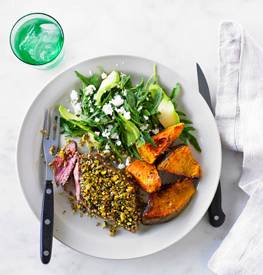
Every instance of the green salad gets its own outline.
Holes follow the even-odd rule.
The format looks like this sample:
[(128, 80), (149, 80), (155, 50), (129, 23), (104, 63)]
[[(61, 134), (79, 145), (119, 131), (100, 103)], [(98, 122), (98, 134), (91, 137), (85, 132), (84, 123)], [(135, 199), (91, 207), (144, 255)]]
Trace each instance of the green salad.
[(184, 113), (178, 110), (176, 102), (181, 92), (181, 87), (178, 82), (172, 90), (168, 92), (160, 85), (155, 65), (153, 75), (146, 81), (142, 78), (138, 83), (134, 84), (130, 75), (116, 71), (101, 74), (95, 73), (90, 76), (85, 76), (76, 71), (76, 76), (81, 80), (81, 87), (79, 91), (73, 90), (70, 95), (72, 111), (68, 110), (65, 106), (60, 105), (59, 110), (61, 117), (61, 125), (64, 135), (71, 137), (81, 137), (93, 147), (101, 151), (109, 151), (113, 153), (121, 164), (126, 157), (131, 156), (140, 159), (137, 149), (146, 142), (155, 146), (152, 136), (156, 134), (163, 129), (172, 125), (183, 122), (185, 126), (180, 138), (183, 143), (192, 144), (197, 151), (201, 151), (200, 147), (193, 133), (195, 130), (191, 122)]

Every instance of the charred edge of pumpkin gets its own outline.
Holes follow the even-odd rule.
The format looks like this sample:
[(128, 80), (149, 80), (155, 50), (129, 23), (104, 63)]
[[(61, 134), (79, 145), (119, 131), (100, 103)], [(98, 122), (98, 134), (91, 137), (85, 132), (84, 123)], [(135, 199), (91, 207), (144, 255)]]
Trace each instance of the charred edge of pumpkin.
[[(170, 215), (165, 217), (145, 218), (143, 217), (144, 213), (144, 211), (143, 211), (141, 219), (141, 223), (144, 225), (150, 225), (164, 223), (168, 222), (182, 213), (188, 206), (191, 202), (196, 193), (195, 191), (190, 198), (182, 208), (181, 210)], [(148, 209), (149, 205), (148, 204), (146, 208)], [(146, 212), (146, 209), (145, 210)]]
[[(192, 181), (195, 191), (187, 202), (182, 208), (180, 211), (176, 212), (173, 214), (166, 217), (150, 218), (145, 218), (143, 217), (146, 212), (151, 209), (153, 202), (148, 197), (148, 202), (145, 207), (143, 211), (142, 209), (141, 216), (141, 220), (142, 224), (147, 225), (148, 225), (167, 222), (174, 218), (183, 212), (183, 211), (190, 203), (192, 199), (195, 195), (197, 190), (197, 186), (199, 181), (199, 178), (192, 178), (181, 176), (180, 177), (176, 182), (163, 185), (161, 187), (156, 193), (159, 193), (164, 191), (170, 187), (173, 184), (179, 183), (179, 182), (187, 179)], [(145, 223), (145, 221), (147, 221), (150, 223)], [(152, 193), (148, 195), (151, 196)], [(197, 179), (197, 183), (196, 181)]]
[(191, 178), (193, 182), (195, 189), (197, 190), (200, 180), (200, 177), (194, 177), (192, 178)]
[(187, 146), (187, 145), (183, 143), (181, 144), (173, 145), (167, 148), (165, 152), (163, 152), (158, 156), (154, 162), (155, 165), (157, 166), (166, 159), (169, 155), (170, 154), (175, 150), (181, 147), (186, 146)]
[(183, 147), (185, 147), (189, 148), (190, 147), (186, 144), (180, 144), (173, 146), (169, 149), (166, 153), (164, 157), (163, 155), (161, 161), (157, 161), (159, 162), (156, 164), (157, 169), (159, 172), (160, 173), (161, 171), (165, 173), (172, 174), (173, 174), (179, 177), (188, 178), (194, 180), (194, 183), (197, 187), (198, 182), (202, 176), (202, 170), (200, 164), (194, 157), (192, 154), (192, 151), (191, 154), (193, 159), (198, 165), (200, 169), (200, 174), (197, 178), (197, 176), (191, 176), (193, 177), (187, 176), (186, 176), (174, 173), (171, 173), (164, 170), (159, 170), (158, 167), (161, 163), (169, 158), (171, 154), (172, 154), (176, 151), (175, 150), (179, 149)]

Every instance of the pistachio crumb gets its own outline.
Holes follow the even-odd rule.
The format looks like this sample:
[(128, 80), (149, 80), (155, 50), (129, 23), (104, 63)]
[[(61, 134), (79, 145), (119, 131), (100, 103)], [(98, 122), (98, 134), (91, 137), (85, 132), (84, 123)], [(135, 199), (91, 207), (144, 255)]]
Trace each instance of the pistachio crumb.
[(109, 228), (110, 234), (112, 236), (116, 234), (118, 228), (122, 227), (132, 232), (136, 232), (138, 229), (138, 225), (141, 217), (136, 194), (136, 186), (132, 178), (128, 176), (125, 172), (115, 168), (111, 162), (111, 157), (102, 153), (91, 153), (87, 154), (81, 154), (80, 159), (81, 177), (80, 181), (81, 193), (81, 198), (79, 202), (73, 200), (74, 196), (72, 196), (71, 203), (74, 210), (92, 217), (97, 216), (106, 220), (102, 225), (102, 228)]

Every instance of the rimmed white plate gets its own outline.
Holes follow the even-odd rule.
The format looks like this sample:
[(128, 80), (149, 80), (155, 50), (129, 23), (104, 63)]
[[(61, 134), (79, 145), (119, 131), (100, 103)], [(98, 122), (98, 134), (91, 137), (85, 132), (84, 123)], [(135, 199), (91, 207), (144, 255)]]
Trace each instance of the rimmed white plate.
[[(107, 231), (100, 227), (96, 227), (96, 219), (72, 214), (67, 198), (58, 190), (55, 195), (55, 214), (54, 237), (70, 247), (86, 254), (102, 258), (117, 259), (125, 259), (145, 256), (161, 250), (171, 245), (179, 240), (192, 230), (206, 212), (215, 193), (219, 178), (221, 166), (221, 145), (215, 121), (205, 102), (199, 94), (197, 88), (188, 87), (186, 79), (180, 78), (175, 72), (164, 66), (157, 63), (158, 74), (163, 85), (170, 90), (179, 81), (183, 87), (183, 93), (180, 100), (181, 109), (185, 111), (193, 121), (198, 133), (198, 137), (202, 150), (202, 154), (194, 153), (202, 167), (203, 175), (198, 186), (198, 192), (188, 207), (178, 217), (167, 223), (151, 226), (146, 226), (138, 233), (134, 234), (124, 231), (114, 237), (110, 237)], [(84, 61), (68, 69), (55, 78), (43, 88), (32, 104), (24, 120), (20, 133), (17, 150), (17, 165), (19, 177), (24, 194), (31, 208), (38, 218), (40, 217), (42, 199), (43, 181), (41, 166), (42, 161), (40, 156), (41, 140), (41, 131), (45, 109), (55, 106), (67, 96), (73, 88), (79, 88), (79, 83), (73, 71), (77, 70), (84, 74), (88, 74), (92, 71), (97, 71), (99, 66), (108, 71), (115, 69), (132, 74), (137, 80), (140, 75), (147, 77), (152, 76), (153, 66), (156, 62), (138, 57), (117, 55), (100, 57)]]

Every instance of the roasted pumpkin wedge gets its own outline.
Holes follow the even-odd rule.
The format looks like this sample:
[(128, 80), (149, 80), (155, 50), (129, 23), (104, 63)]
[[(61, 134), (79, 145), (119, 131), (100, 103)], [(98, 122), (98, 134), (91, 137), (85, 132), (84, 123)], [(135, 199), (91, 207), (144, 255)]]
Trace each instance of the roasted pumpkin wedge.
[(157, 191), (161, 186), (161, 180), (157, 170), (155, 166), (146, 162), (139, 160), (134, 160), (126, 169), (135, 179), (138, 184), (140, 185), (143, 190), (149, 193), (151, 193)]
[(150, 194), (148, 203), (142, 217), (142, 224), (153, 224), (165, 222), (170, 220), (179, 214), (188, 204), (195, 193), (196, 189), (194, 184), (193, 179), (185, 178), (186, 179), (181, 179), (172, 184), (169, 185), (163, 189), (157, 192)]
[(142, 159), (147, 162), (151, 164), (156, 160), (158, 156), (165, 152), (170, 145), (179, 137), (184, 127), (184, 123), (179, 123), (177, 124), (169, 127), (165, 129), (156, 135), (152, 137), (156, 145), (157, 146), (153, 146), (153, 145), (149, 143), (146, 143), (137, 149)]
[(167, 156), (157, 167), (159, 171), (163, 171), (182, 176), (194, 178), (200, 178), (201, 174), (201, 168), (199, 164), (194, 158), (192, 154), (191, 149), (186, 145), (181, 145), (178, 147)]

